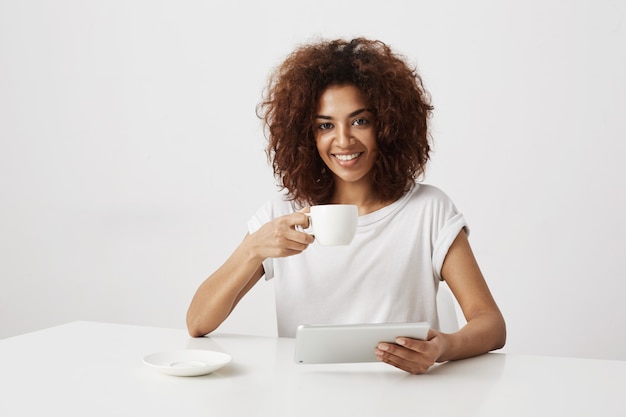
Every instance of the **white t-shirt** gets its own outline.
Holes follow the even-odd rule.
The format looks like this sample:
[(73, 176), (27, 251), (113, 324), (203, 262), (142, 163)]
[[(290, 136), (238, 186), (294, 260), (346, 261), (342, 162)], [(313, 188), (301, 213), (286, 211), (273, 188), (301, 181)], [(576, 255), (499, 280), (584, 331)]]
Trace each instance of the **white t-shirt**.
[[(263, 264), (266, 279), (275, 279), (276, 310), (279, 337), (294, 337), (298, 324), (339, 324), (426, 321), (435, 329), (439, 326), (436, 298), (441, 269), (448, 249), (462, 228), (467, 228), (466, 222), (447, 195), (437, 188), (429, 185), (417, 184), (397, 201), (381, 209), (358, 218), (357, 232), (351, 244), (346, 246), (323, 246), (315, 242), (299, 255), (282, 258), (267, 258)], [(281, 195), (263, 206), (249, 222), (249, 232), (253, 233), (271, 219), (299, 210), (297, 206)]]

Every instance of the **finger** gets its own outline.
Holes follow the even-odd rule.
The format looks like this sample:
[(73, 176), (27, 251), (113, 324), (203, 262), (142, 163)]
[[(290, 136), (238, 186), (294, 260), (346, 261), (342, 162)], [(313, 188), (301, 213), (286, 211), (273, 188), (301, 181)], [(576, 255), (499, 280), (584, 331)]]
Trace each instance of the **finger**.
[(308, 229), (310, 226), (310, 218), (305, 214), (300, 212), (296, 212), (291, 215), (290, 224), (291, 224), (290, 228), (294, 233), (289, 234), (290, 238), (298, 242), (305, 244), (311, 244), (315, 239), (313, 235), (304, 231), (304, 229)]
[(302, 211), (298, 211), (284, 217), (288, 220), (289, 224), (292, 228), (296, 226), (299, 226), (305, 229), (309, 227), (310, 223), (310, 218)]
[(294, 240), (288, 239), (283, 239), (282, 241), (278, 242), (275, 248), (271, 252), (271, 257), (285, 257), (299, 254), (300, 253), (307, 249), (308, 245), (307, 243), (301, 243)]
[[(431, 354), (431, 349), (425, 349), (420, 347), (421, 351), (415, 350), (395, 344), (385, 343), (380, 343), (377, 348), (383, 352), (384, 352), (383, 356), (387, 357), (395, 357), (394, 362), (401, 363), (406, 363), (419, 364), (429, 366), (434, 363), (434, 359)], [(413, 339), (407, 339), (407, 341), (415, 342), (428, 343)]]
[(284, 250), (278, 257), (287, 257), (295, 255), (297, 255), (303, 252), (305, 248), (301, 250), (288, 249)]
[(390, 343), (380, 343), (377, 347), (377, 349), (383, 352), (384, 356), (394, 356), (402, 359), (409, 360), (415, 360), (420, 357), (421, 354), (416, 351), (394, 344)]
[(432, 329), (429, 329), (426, 339), (426, 340), (430, 340), (440, 335), (442, 333), (438, 331), (431, 328)]
[(307, 246), (311, 244), (315, 241), (315, 239), (314, 235), (306, 233), (307, 232), (297, 232), (300, 234), (300, 238), (299, 242)]
[(412, 351), (420, 353), (426, 353), (429, 349), (429, 345), (427, 341), (416, 339), (402, 337), (396, 338), (396, 343), (400, 346), (404, 347)]
[(290, 229), (286, 234), (287, 239), (291, 240), (292, 242), (307, 246), (314, 242), (315, 239), (313, 235), (306, 232), (295, 229)]
[(305, 214), (303, 220), (304, 224), (301, 225), (306, 229), (310, 228), (311, 226), (311, 217)]
[(283, 242), (280, 244), (287, 249), (302, 251), (306, 249), (310, 244), (314, 242), (314, 237), (308, 233), (299, 231), (293, 228), (290, 228), (283, 232)]
[(383, 362), (402, 370), (412, 374), (421, 374), (427, 372), (430, 367), (427, 363), (412, 362), (408, 361), (401, 358), (393, 355), (386, 352), (377, 350), (376, 354), (378, 359)]

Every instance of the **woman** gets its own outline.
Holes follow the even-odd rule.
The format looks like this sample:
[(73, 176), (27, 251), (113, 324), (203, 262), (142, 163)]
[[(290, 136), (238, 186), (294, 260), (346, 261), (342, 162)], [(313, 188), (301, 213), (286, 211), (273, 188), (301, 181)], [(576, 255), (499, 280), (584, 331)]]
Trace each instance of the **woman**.
[[(432, 108), (419, 75), (384, 43), (360, 38), (348, 42), (343, 40), (323, 41), (303, 46), (294, 51), (271, 76), (265, 98), (258, 110), (265, 123), (269, 140), (268, 151), (276, 177), (286, 192), (263, 206), (249, 222), (249, 232), (227, 261), (199, 286), (188, 310), (187, 323), (191, 336), (202, 336), (216, 329), (228, 316), (239, 301), (262, 276), (275, 279), (278, 327), (279, 336), (293, 337), (298, 324), (315, 323), (339, 324), (343, 323), (428, 321), (433, 327), (425, 341), (399, 337), (395, 344), (380, 343), (375, 354), (382, 361), (414, 374), (426, 372), (433, 363), (475, 356), (504, 346), (506, 335), (504, 320), (490, 293), (468, 243), (465, 220), (448, 197), (439, 188), (417, 183), (429, 158), (428, 123)], [(299, 230), (308, 226), (307, 210), (311, 204), (357, 204), (359, 213), (357, 233), (352, 243), (344, 247), (325, 247), (314, 243), (314, 237)], [(436, 294), (440, 280), (445, 280), (462, 308), (468, 323), (457, 332), (447, 334), (437, 330)]]

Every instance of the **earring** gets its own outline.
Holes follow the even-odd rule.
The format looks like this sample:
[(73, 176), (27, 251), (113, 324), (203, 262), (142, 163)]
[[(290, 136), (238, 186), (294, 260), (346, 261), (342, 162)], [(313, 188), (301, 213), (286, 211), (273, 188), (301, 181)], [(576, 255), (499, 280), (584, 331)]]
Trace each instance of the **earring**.
[(324, 166), (323, 165), (320, 171), (320, 176), (316, 179), (316, 183), (320, 183), (322, 180), (322, 176), (323, 178), (326, 174), (326, 167)]

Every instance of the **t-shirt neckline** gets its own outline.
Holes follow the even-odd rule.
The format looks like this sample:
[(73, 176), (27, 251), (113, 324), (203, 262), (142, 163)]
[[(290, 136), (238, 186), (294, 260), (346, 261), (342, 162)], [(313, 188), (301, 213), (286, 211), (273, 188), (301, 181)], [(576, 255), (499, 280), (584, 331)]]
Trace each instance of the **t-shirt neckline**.
[(414, 193), (417, 188), (419, 188), (419, 184), (415, 184), (412, 188), (404, 194), (397, 200), (388, 205), (381, 208), (375, 211), (358, 217), (357, 228), (366, 227), (372, 225), (381, 221), (394, 213), (405, 205), (410, 197), (411, 194)]

